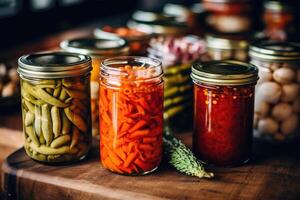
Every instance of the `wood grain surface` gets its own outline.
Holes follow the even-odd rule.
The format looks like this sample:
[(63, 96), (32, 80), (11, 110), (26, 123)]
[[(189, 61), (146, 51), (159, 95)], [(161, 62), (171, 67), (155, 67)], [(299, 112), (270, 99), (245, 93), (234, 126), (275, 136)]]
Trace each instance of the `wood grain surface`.
[[(75, 164), (70, 165), (54, 166), (44, 165), (33, 161), (25, 155), (24, 150), (20, 149), (9, 156), (3, 164), (2, 168), (4, 175), (2, 182), (2, 186), (5, 191), (7, 199), (42, 200), (53, 199), (66, 200), (85, 200), (108, 199), (118, 199), (122, 200), (137, 199), (149, 200), (156, 199), (176, 199), (181, 200), (185, 199), (234, 200), (241, 199), (250, 200), (300, 200), (300, 154), (297, 145), (283, 148), (269, 146), (262, 144), (256, 142), (254, 148), (255, 151), (253, 161), (246, 165), (232, 168), (211, 168), (216, 174), (216, 178), (212, 180), (201, 179), (190, 177), (180, 174), (166, 164), (163, 164), (158, 171), (150, 175), (142, 176), (123, 176), (112, 173), (104, 169), (99, 163), (99, 155), (97, 142), (94, 141), (94, 146), (89, 156), (84, 160)], [(180, 135), (186, 143), (190, 144), (191, 140), (191, 134)]]

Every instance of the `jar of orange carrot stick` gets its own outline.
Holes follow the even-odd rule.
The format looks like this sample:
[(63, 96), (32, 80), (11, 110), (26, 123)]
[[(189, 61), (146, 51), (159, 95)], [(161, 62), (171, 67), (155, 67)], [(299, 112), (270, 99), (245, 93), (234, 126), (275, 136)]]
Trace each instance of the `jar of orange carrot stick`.
[(143, 57), (129, 57), (120, 57), (103, 60), (100, 72), (100, 95), (99, 102), (100, 134), (100, 153), (102, 165), (109, 170), (120, 174), (133, 175), (141, 175), (149, 173), (158, 168), (162, 158), (163, 114), (163, 93), (164, 89), (162, 77), (163, 73), (160, 60)]

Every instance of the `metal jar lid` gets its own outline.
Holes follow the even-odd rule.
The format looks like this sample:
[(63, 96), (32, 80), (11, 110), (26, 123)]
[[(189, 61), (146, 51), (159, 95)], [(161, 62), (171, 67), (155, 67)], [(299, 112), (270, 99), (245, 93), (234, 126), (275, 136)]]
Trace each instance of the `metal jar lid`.
[(239, 49), (248, 49), (249, 45), (249, 43), (247, 40), (238, 38), (231, 37), (225, 36), (224, 37), (212, 35), (207, 35), (206, 38), (207, 47), (211, 48), (220, 49), (232, 50)]
[(300, 61), (300, 44), (296, 43), (286, 42), (278, 42), (262, 41), (264, 42), (259, 42), (250, 46), (250, 48), (249, 55), (254, 58), (265, 60), (280, 61)]
[(60, 43), (60, 47), (66, 51), (88, 55), (94, 57), (106, 57), (118, 55), (123, 54), (125, 54), (129, 52), (129, 47), (127, 41), (121, 38), (117, 37), (109, 37), (105, 38), (79, 38), (71, 40), (66, 40)]
[(274, 1), (270, 0), (272, 1), (265, 1), (264, 4), (264, 8), (265, 10), (277, 12), (288, 11), (292, 10), (292, 7), (289, 5), (283, 2), (278, 1)]
[(259, 78), (258, 75), (258, 68), (254, 65), (238, 61), (228, 60), (222, 61), (212, 61), (201, 63), (196, 63), (192, 66), (192, 70), (191, 77), (194, 82), (198, 82), (206, 84), (218, 85), (225, 86), (234, 86), (251, 84), (255, 84)]
[(40, 79), (58, 78), (71, 77), (83, 75), (88, 73), (92, 70), (91, 63), (91, 58), (88, 56), (80, 54), (55, 51), (57, 52), (44, 52), (21, 56), (18, 61), (19, 66), (17, 72), (22, 76), (30, 78), (42, 78)]

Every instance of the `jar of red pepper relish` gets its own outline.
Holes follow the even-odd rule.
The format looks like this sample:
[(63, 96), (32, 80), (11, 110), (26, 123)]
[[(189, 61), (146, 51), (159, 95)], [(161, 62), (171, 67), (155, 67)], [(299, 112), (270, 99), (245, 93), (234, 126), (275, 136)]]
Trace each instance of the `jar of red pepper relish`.
[(258, 79), (258, 69), (253, 65), (243, 62), (227, 60), (228, 61), (214, 61), (201, 63), (197, 63), (192, 66), (192, 72), (191, 76), (194, 83), (194, 120), (193, 149), (194, 153), (204, 162), (215, 165), (224, 166), (229, 166), (241, 164), (247, 162), (250, 158), (251, 154), (253, 123), (254, 101), (254, 95), (255, 85)]

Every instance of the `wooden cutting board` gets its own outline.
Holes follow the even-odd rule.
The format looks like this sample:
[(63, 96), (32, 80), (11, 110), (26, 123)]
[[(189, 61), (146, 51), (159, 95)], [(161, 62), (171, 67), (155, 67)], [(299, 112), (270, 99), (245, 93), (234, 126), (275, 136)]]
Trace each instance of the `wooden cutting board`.
[[(98, 145), (94, 143), (94, 147), (91, 153), (85, 160), (72, 165), (52, 166), (43, 165), (33, 161), (25, 155), (24, 149), (19, 149), (8, 157), (2, 165), (3, 175), (2, 186), (8, 199), (41, 200), (55, 199), (60, 200), (83, 200), (110, 199), (127, 200), (131, 199), (154, 200), (161, 200), (165, 199), (174, 200), (193, 199), (202, 200), (235, 200), (239, 199), (248, 200), (300, 200), (300, 156), (299, 145), (289, 147), (284, 151), (278, 147), (267, 146), (267, 145), (255, 143), (255, 153), (253, 161), (247, 165), (233, 168), (227, 168), (211, 169), (216, 173), (216, 178), (212, 180), (194, 178), (180, 174), (171, 167), (165, 164), (156, 172), (150, 175), (133, 177), (114, 174), (104, 169), (99, 163), (99, 158)], [(182, 137), (185, 142), (190, 143), (191, 139), (191, 134), (186, 134)]]

